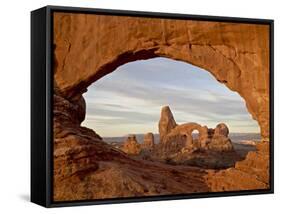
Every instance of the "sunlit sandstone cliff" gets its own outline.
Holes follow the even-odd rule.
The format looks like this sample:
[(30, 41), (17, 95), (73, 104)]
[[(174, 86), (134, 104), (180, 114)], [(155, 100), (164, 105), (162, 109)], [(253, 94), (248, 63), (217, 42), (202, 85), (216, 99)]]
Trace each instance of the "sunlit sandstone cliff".
[[(248, 155), (246, 159), (237, 164), (235, 168), (220, 172), (213, 172), (201, 170), (197, 168), (176, 168), (166, 165), (162, 165), (133, 160), (125, 154), (104, 143), (97, 133), (80, 125), (85, 116), (85, 102), (82, 95), (90, 84), (107, 74), (115, 70), (118, 66), (131, 61), (162, 56), (190, 63), (203, 68), (212, 73), (217, 80), (239, 94), (245, 99), (248, 110), (259, 123), (263, 140), (269, 142), (269, 27), (265, 25), (242, 24), (145, 18), (99, 16), (83, 14), (74, 14), (54, 13), (54, 76), (54, 173), (54, 200), (69, 200), (103, 198), (182, 193), (224, 190), (234, 190), (264, 188), (268, 188), (268, 143), (263, 144), (259, 150)], [(262, 180), (249, 170), (252, 166), (256, 166), (263, 176)]]

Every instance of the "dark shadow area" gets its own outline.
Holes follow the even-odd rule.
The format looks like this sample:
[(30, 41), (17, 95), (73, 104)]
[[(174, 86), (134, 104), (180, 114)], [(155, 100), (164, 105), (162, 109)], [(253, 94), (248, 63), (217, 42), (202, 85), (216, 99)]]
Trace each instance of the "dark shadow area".
[(245, 159), (245, 158), (248, 153), (248, 152), (252, 151), (256, 151), (256, 146), (252, 145), (243, 144), (237, 143), (233, 143), (234, 148), (237, 153), (243, 158), (241, 159)]
[[(169, 144), (156, 144), (152, 150), (148, 150), (142, 149), (140, 153), (135, 155), (129, 155), (132, 157), (138, 159), (166, 164), (176, 166), (190, 166), (199, 167), (203, 169), (224, 169), (229, 168), (235, 166), (236, 162), (246, 159), (247, 154), (251, 151), (256, 151), (256, 146), (252, 145), (243, 144), (237, 143), (233, 143), (234, 150), (226, 152), (212, 151), (200, 150), (190, 153), (185, 153), (181, 151), (185, 144), (180, 144), (173, 142)], [(118, 144), (120, 150), (123, 144)]]

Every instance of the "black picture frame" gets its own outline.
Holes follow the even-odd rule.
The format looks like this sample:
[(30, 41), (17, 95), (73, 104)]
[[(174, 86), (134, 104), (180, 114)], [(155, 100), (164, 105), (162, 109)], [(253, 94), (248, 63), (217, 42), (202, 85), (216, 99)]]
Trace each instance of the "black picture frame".
[[(85, 205), (136, 202), (167, 200), (183, 199), (200, 198), (234, 196), (261, 194), (274, 193), (274, 73), (274, 21), (267, 19), (256, 19), (228, 17), (210, 16), (163, 13), (100, 9), (73, 7), (51, 6), (47, 6), (31, 12), (31, 201), (45, 207), (55, 207)], [(53, 37), (53, 12), (85, 13), (96, 14), (103, 14), (124, 16), (147, 17), (209, 21), (224, 22), (250, 23), (255, 24), (264, 24), (270, 26), (270, 137), (271, 141), (270, 146), (270, 188), (266, 190), (254, 190), (226, 192), (198, 193), (179, 195), (139, 197), (129, 198), (105, 199), (86, 201), (52, 202), (52, 192), (53, 176), (52, 172), (53, 166), (53, 158), (52, 153), (53, 149), (52, 142), (53, 137), (52, 132), (52, 107), (53, 85), (53, 73), (52, 69), (53, 61), (52, 57), (53, 49), (52, 45)]]

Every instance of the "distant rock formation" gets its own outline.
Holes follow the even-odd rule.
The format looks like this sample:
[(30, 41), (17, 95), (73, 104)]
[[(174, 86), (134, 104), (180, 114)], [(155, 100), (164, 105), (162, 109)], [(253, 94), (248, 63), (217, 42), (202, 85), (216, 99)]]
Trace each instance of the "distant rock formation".
[(220, 136), (224, 136), (227, 137), (229, 133), (229, 130), (226, 124), (222, 123), (221, 123), (217, 125), (214, 131), (214, 135)]
[(158, 126), (159, 130), (160, 139), (160, 143), (164, 142), (163, 141), (163, 138), (173, 129), (177, 126), (177, 125), (175, 121), (172, 113), (169, 107), (170, 106), (164, 106), (161, 111), (161, 115)]
[[(225, 123), (219, 123), (214, 130), (214, 134), (210, 137), (210, 142), (207, 146), (209, 149), (217, 151), (231, 151), (233, 150), (233, 146), (229, 137), (228, 138), (229, 130)], [(210, 135), (210, 133), (208, 134)]]
[(148, 150), (152, 150), (154, 147), (155, 146), (154, 137), (153, 133), (150, 132), (144, 135), (143, 145), (142, 143), (141, 147), (142, 145), (142, 149)]
[[(223, 123), (218, 124), (215, 129), (210, 129), (206, 126), (202, 126), (197, 123), (187, 123), (179, 125), (176, 125), (173, 115), (169, 107), (166, 106), (162, 108), (160, 121), (159, 122), (159, 126), (160, 142), (164, 144), (168, 144), (175, 143), (179, 145), (183, 145), (183, 151), (193, 152), (199, 149), (201, 150), (226, 151), (232, 151), (233, 147), (231, 141), (228, 137), (229, 131), (228, 127)], [(192, 134), (196, 129), (199, 133), (198, 134), (198, 139), (194, 140), (194, 136)]]
[(121, 150), (128, 154), (136, 155), (140, 153), (141, 149), (141, 147), (139, 143), (138, 143), (135, 135), (129, 135), (126, 140), (121, 149), (123, 149)]

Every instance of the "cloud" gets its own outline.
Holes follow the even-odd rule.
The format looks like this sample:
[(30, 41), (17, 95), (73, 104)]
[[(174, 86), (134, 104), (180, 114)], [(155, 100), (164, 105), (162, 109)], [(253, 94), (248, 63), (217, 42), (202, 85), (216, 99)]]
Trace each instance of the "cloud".
[(239, 132), (258, 132), (259, 128), (256, 122), (252, 120), (250, 114), (247, 112), (244, 100), (235, 92), (230, 91), (227, 87), (222, 84), (218, 84), (214, 77), (208, 72), (189, 64), (162, 58), (157, 58), (149, 60), (132, 62), (119, 67), (116, 71), (108, 75), (91, 85), (85, 95), (87, 106), (87, 114), (84, 124), (94, 129), (103, 136), (123, 135), (134, 132), (139, 133), (146, 130), (157, 132), (157, 128), (161, 107), (165, 105), (170, 106), (175, 118), (178, 123), (189, 122), (197, 122), (212, 127), (221, 122), (226, 122), (232, 131)]

